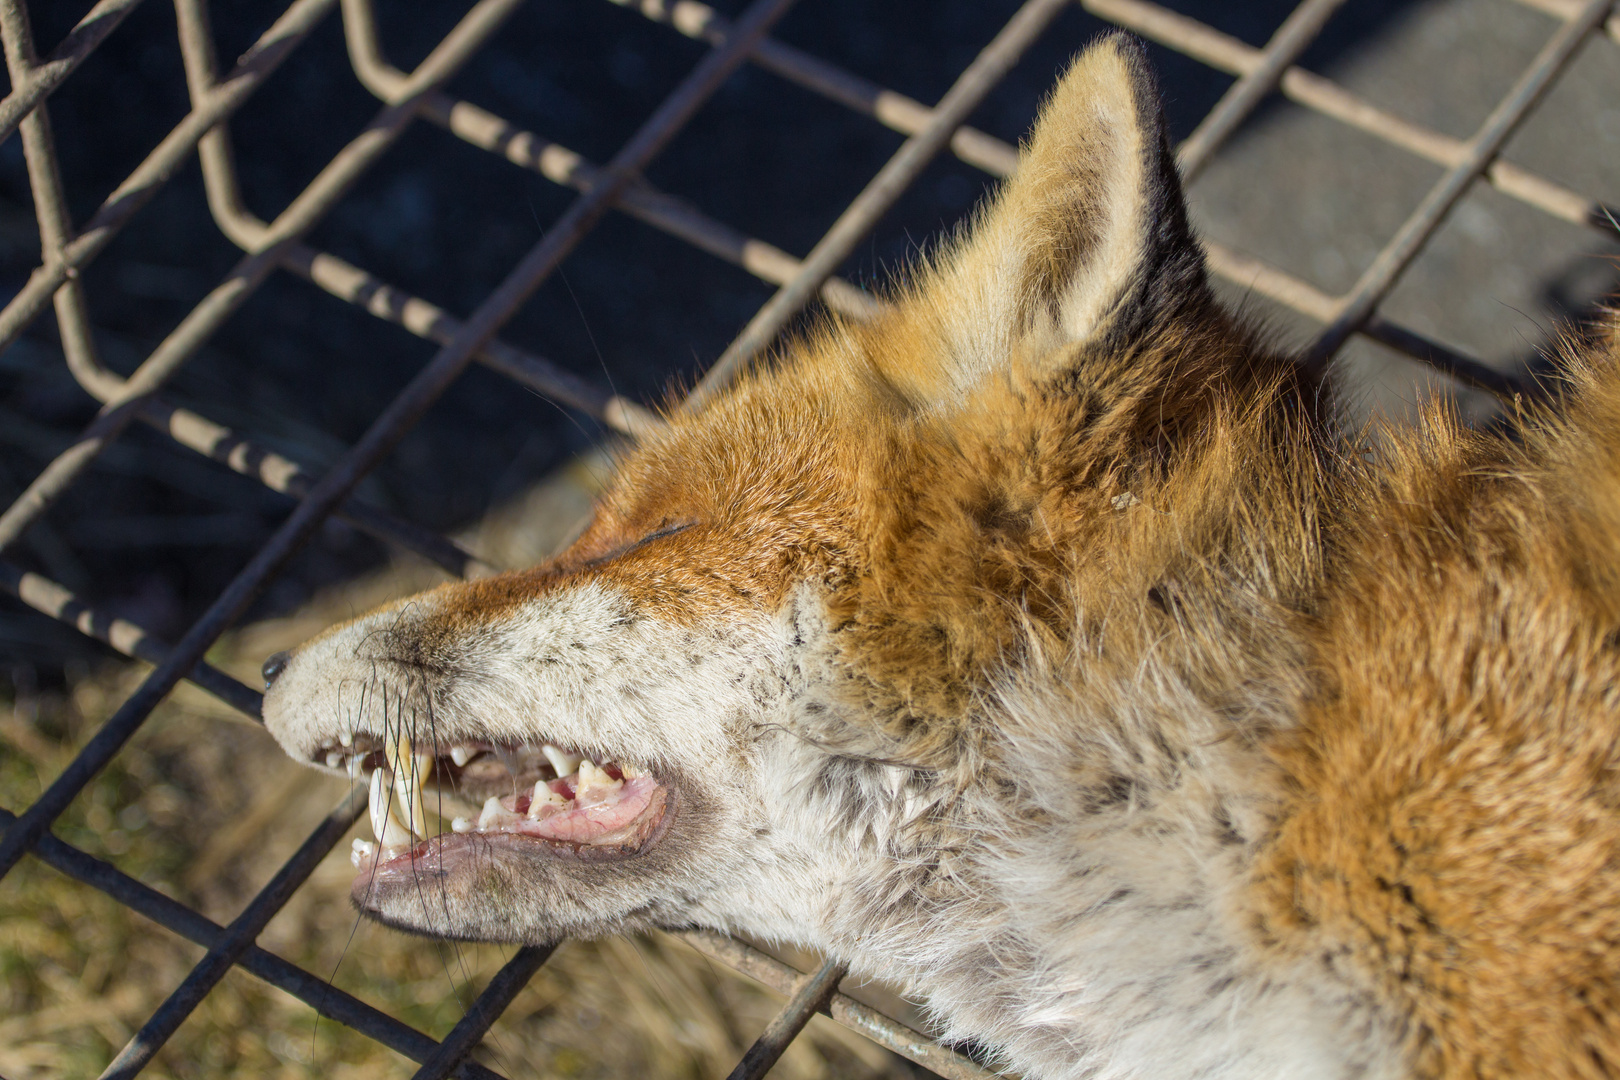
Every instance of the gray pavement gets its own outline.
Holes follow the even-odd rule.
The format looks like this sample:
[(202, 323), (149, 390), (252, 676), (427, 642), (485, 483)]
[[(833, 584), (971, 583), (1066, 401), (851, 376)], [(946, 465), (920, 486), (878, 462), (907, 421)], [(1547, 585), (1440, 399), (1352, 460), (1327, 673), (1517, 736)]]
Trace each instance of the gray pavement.
[[(1441, 167), (1291, 103), (1275, 102), (1234, 139), (1191, 189), (1197, 225), (1211, 238), (1298, 275), (1331, 294), (1344, 293), (1442, 173)], [(1610, 237), (1557, 219), (1477, 183), (1402, 279), (1382, 310), (1387, 316), (1503, 370), (1521, 370), (1535, 362), (1565, 320), (1590, 314), (1593, 305), (1616, 288), (1619, 245)], [(1432, 0), (1410, 6), (1320, 70), (1323, 74), (1389, 112), (1458, 138), (1469, 137), (1557, 27), (1556, 20), (1512, 0)], [(1504, 157), (1595, 199), (1620, 203), (1620, 44), (1605, 38), (1588, 41), (1566, 74), (1509, 143)], [(1353, 405), (1407, 415), (1428, 388), (1448, 393), (1456, 387), (1401, 355), (1361, 338), (1346, 348), (1342, 364)], [(1286, 340), (1301, 340), (1313, 325), (1237, 288), (1225, 287), (1226, 294), (1273, 319)], [(1466, 414), (1481, 420), (1492, 411), (1489, 396), (1464, 389), (1458, 397)]]

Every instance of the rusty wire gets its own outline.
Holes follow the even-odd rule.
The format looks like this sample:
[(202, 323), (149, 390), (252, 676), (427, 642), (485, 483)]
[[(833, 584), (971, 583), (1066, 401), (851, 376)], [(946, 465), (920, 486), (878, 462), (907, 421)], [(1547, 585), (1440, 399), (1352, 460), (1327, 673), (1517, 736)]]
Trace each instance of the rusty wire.
[[(229, 926), (224, 928), (49, 835), (50, 824), (183, 677), (256, 719), (261, 696), (203, 661), (204, 653), (323, 521), (334, 513), (465, 578), (491, 570), (452, 541), (350, 497), (350, 492), (472, 361), (635, 437), (662, 423), (651, 411), (499, 339), (498, 330), (611, 208), (739, 266), (778, 288), (689, 396), (686, 407), (701, 407), (816, 297), (850, 318), (869, 318), (881, 303), (833, 274), (935, 155), (946, 149), (987, 174), (1007, 176), (1018, 160), (1013, 147), (963, 122), (1069, 2), (1237, 79), (1177, 152), (1190, 181), (1264, 101), (1274, 94), (1448, 170), (1345, 295), (1334, 297), (1272, 265), (1208, 243), (1211, 269), (1323, 325), (1309, 357), (1323, 363), (1356, 333), (1423, 360), (1461, 381), (1505, 395), (1521, 389), (1514, 379), (1382, 316), (1378, 306), (1476, 179), (1557, 219), (1613, 233), (1614, 209), (1498, 157), (1501, 147), (1596, 31), (1620, 42), (1613, 0), (1516, 0), (1563, 22), (1471, 140), (1459, 140), (1397, 117), (1296, 64), (1344, 0), (1304, 0), (1260, 50), (1146, 0), (1027, 0), (933, 108), (767, 36), (794, 0), (756, 0), (734, 24), (697, 0), (612, 0), (710, 45), (711, 50), (611, 161), (602, 166), (442, 90), (521, 0), (480, 0), (412, 73), (393, 68), (379, 46), (370, 0), (295, 0), (226, 75), (218, 75), (206, 0), (174, 0), (192, 110), (81, 226), (69, 218), (48, 111), (49, 98), (140, 1), (100, 0), (47, 58), (39, 58), (21, 0), (0, 0), (0, 29), (12, 90), (0, 103), (0, 140), (20, 132), (42, 241), (42, 263), (0, 312), (0, 349), (9, 345), (52, 304), (69, 370), (103, 410), (0, 516), (1, 554), (137, 419), (191, 450), (298, 501), (291, 515), (177, 644), (168, 647), (138, 626), (96, 611), (44, 577), (0, 561), (0, 584), (26, 604), (153, 666), (153, 670), (39, 799), (19, 816), (0, 809), (0, 876), (27, 852), (209, 949), (204, 958), (108, 1067), (105, 1076), (134, 1076), (232, 965), (238, 965), (422, 1064), (417, 1077), (499, 1076), (466, 1056), (549, 955), (549, 948), (519, 949), (443, 1042), (436, 1042), (253, 944), (261, 929), (355, 820), (360, 809), (346, 798)], [(278, 269), (441, 347), (342, 459), (321, 477), (241, 433), (162, 399), (164, 383)], [(576, 201), (500, 285), (465, 321), (302, 239), (417, 119), (578, 193)], [(645, 182), (640, 173), (734, 70), (747, 61), (908, 136), (907, 141), (802, 260), (716, 220)], [(209, 208), (220, 230), (244, 251), (236, 267), (126, 379), (105, 368), (98, 355), (79, 274), (195, 153), (201, 162)], [(227, 121), (339, 2), (353, 72), (383, 104), (377, 115), (272, 222), (253, 216), (240, 197)], [(760, 1077), (818, 1010), (946, 1078), (983, 1080), (981, 1066), (837, 991), (845, 969), (835, 961), (801, 973), (737, 940), (694, 930), (681, 938), (790, 998), (732, 1075)]]

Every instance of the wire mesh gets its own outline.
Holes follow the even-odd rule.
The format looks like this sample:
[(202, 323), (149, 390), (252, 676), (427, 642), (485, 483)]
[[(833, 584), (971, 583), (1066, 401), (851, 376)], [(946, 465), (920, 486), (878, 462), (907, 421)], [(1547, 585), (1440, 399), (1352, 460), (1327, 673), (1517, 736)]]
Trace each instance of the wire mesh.
[[(756, 0), (733, 22), (697, 0), (611, 0), (710, 47), (702, 59), (611, 159), (601, 166), (444, 89), (520, 4), (520, 0), (479, 0), (411, 72), (387, 61), (370, 0), (294, 0), (230, 70), (220, 75), (206, 0), (175, 0), (190, 111), (83, 223), (71, 220), (49, 116), (49, 99), (140, 2), (102, 0), (42, 59), (21, 0), (0, 0), (0, 29), (12, 90), (0, 103), (0, 138), (21, 137), (43, 251), (37, 270), (0, 311), (0, 349), (10, 345), (51, 306), (71, 375), (101, 406), (95, 418), (0, 515), (0, 553), (6, 552), (137, 420), (188, 450), (297, 500), (297, 507), (177, 643), (169, 646), (132, 622), (92, 609), (65, 587), (10, 561), (0, 561), (0, 583), (23, 603), (154, 667), (31, 807), (0, 813), (0, 876), (28, 853), (208, 950), (186, 978), (107, 1067), (104, 1076), (135, 1076), (232, 966), (238, 966), (422, 1064), (417, 1077), (499, 1075), (467, 1056), (550, 954), (550, 948), (519, 949), (441, 1043), (256, 945), (260, 932), (363, 810), (345, 798), (229, 925), (221, 926), (51, 835), (51, 825), (182, 679), (256, 720), (260, 694), (205, 662), (205, 654), (330, 515), (467, 578), (492, 569), (455, 542), (355, 497), (354, 490), (473, 361), (633, 438), (661, 422), (641, 405), (498, 337), (504, 325), (610, 211), (619, 211), (778, 287), (691, 392), (684, 407), (700, 408), (816, 298), (851, 318), (870, 317), (881, 303), (835, 272), (941, 152), (995, 177), (1010, 174), (1018, 157), (1009, 144), (965, 122), (1062, 10), (1074, 5), (1237, 79), (1178, 150), (1189, 183), (1262, 105), (1278, 97), (1446, 170), (1348, 291), (1335, 296), (1280, 268), (1210, 242), (1211, 269), (1319, 324), (1307, 359), (1326, 363), (1353, 335), (1365, 336), (1502, 397), (1525, 391), (1518, 379), (1385, 316), (1380, 307), (1465, 194), (1479, 182), (1554, 219), (1613, 235), (1615, 209), (1501, 157), (1501, 149), (1596, 34), (1620, 41), (1613, 0), (1515, 0), (1559, 21), (1543, 48), (1470, 139), (1454, 138), (1393, 114), (1297, 64), (1344, 0), (1303, 0), (1260, 49), (1147, 0), (1026, 0), (931, 108), (769, 36), (795, 0)], [(165, 384), (276, 273), (295, 278), (438, 346), (438, 351), (331, 468), (319, 474), (226, 425), (164, 399)], [(418, 121), (576, 193), (572, 205), (465, 320), (306, 240), (335, 204)], [(746, 62), (906, 136), (906, 141), (801, 260), (652, 187), (643, 172), (735, 70)], [(81, 274), (194, 155), (200, 160), (210, 213), (242, 257), (128, 378), (113, 373), (97, 353)], [(243, 202), (228, 122), (323, 19), (339, 6), (352, 70), (382, 107), (272, 222), (258, 219)], [(787, 1003), (731, 1075), (761, 1077), (818, 1011), (926, 1068), (953, 1079), (989, 1075), (971, 1059), (837, 991), (846, 969), (834, 960), (807, 974), (721, 934), (686, 932), (688, 944), (788, 996)]]

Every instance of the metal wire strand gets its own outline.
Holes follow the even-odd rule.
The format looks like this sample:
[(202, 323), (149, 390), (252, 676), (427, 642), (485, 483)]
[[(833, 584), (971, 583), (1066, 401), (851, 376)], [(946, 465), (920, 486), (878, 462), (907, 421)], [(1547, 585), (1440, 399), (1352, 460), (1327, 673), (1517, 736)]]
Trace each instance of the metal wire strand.
[[(322, 1016), (333, 1019), (415, 1061), (425, 1061), (439, 1044), (434, 1039), (378, 1010), (319, 977), (258, 946), (252, 944), (242, 951), (237, 963), (248, 972), (305, 1003)], [(34, 848), (34, 856), (61, 873), (99, 891), (181, 937), (212, 950), (223, 938), (227, 930), (203, 915), (52, 836), (47, 836)], [(471, 1080), (507, 1080), (502, 1075), (476, 1062), (463, 1060), (455, 1074)], [(0, 834), (16, 822), (16, 816), (0, 808)]]
[(1276, 88), (1285, 73), (1319, 35), (1328, 21), (1343, 4), (1345, 0), (1304, 0), (1285, 20), (1268, 43), (1259, 63), (1235, 82), (1177, 150), (1177, 162), (1185, 184), (1190, 182), (1210, 159), (1213, 153)]
[(202, 108), (194, 108), (108, 197), (64, 249), (61, 259), (36, 267), (21, 290), (0, 311), (0, 351), (9, 347), (40, 313), (60, 285), (81, 272), (105, 249), (134, 215), (152, 200), (184, 165), (199, 142), (212, 127), (241, 108), (333, 8), (338, 0), (295, 0), (242, 58)]
[[(785, 285), (800, 271), (801, 262), (770, 244), (745, 235), (705, 215), (689, 204), (654, 188), (639, 176), (626, 190), (616, 206), (625, 213), (727, 261), (772, 284)], [(424, 116), (469, 143), (495, 153), (558, 184), (586, 191), (600, 176), (600, 168), (573, 151), (515, 126), (475, 105), (443, 95), (433, 95), (424, 106)], [(835, 276), (823, 283), (821, 297), (833, 309), (856, 319), (871, 318), (881, 307), (880, 303), (860, 288)]]
[[(159, 398), (148, 398), (141, 409), (140, 419), (186, 448), (256, 480), (277, 493), (300, 499), (308, 494), (316, 478), (300, 464), (190, 410), (174, 406)], [(334, 514), (370, 535), (424, 557), (459, 578), (484, 577), (496, 570), (471, 554), (453, 540), (351, 497), (339, 506)]]
[(1588, 0), (1579, 13), (1557, 31), (1488, 117), (1468, 145), (1468, 152), (1432, 189), (1362, 275), (1350, 293), (1341, 301), (1335, 318), (1314, 341), (1305, 358), (1307, 364), (1324, 364), (1372, 314), (1472, 183), (1496, 157), (1502, 146), (1538, 103), (1593, 30), (1607, 17), (1614, 0)]
[[(83, 602), (68, 589), (40, 575), (0, 560), (0, 586), (30, 607), (76, 629), (81, 633), (104, 643), (125, 655), (154, 665), (163, 663), (170, 648), (136, 623), (99, 611)], [(255, 721), (261, 720), (262, 695), (204, 661), (198, 661), (186, 675), (187, 679)]]
[(101, 1080), (129, 1080), (140, 1072), (186, 1018), (236, 962), (318, 864), (366, 810), (365, 793), (357, 789), (349, 792), (224, 932), (185, 979), (132, 1038), (101, 1074)]
[(492, 979), (474, 1003), (431, 1055), (423, 1061), (412, 1080), (439, 1080), (450, 1073), (475, 1048), (489, 1028), (502, 1014), (554, 951), (555, 945), (521, 947)]
[[(961, 1054), (942, 1046), (926, 1035), (842, 993), (833, 993), (824, 1009), (834, 1020), (947, 1080), (993, 1080), (995, 1075)], [(791, 995), (803, 976), (800, 972), (740, 940), (709, 931), (687, 930), (672, 935), (711, 959), (740, 972), (785, 995)]]
[(360, 135), (339, 152), (263, 233), (258, 248), (249, 252), (220, 284), (203, 299), (138, 367), (73, 445), (56, 457), (0, 517), (0, 552), (38, 518), (138, 415), (143, 399), (163, 386), (262, 285), (281, 260), (285, 248), (299, 241), (404, 132), (414, 118), (419, 98), (453, 75), (517, 7), (521, 0), (480, 0), (411, 75), (411, 94), (398, 104), (385, 107)]
[[(753, 56), (762, 67), (905, 134), (914, 135), (926, 126), (933, 112), (915, 100), (871, 82), (785, 44), (767, 38)], [(1079, 0), (1091, 12), (1220, 69), (1256, 79), (1250, 86), (1262, 86), (1264, 54), (1186, 17), (1139, 0)], [(1375, 314), (1358, 332), (1468, 384), (1508, 400), (1527, 389), (1525, 384), (1410, 328)], [(1298, 277), (1205, 239), (1211, 272), (1325, 324), (1333, 320), (1336, 300)], [(1564, 190), (1503, 161), (1496, 161), (1487, 174), (1499, 188), (1563, 219), (1587, 224), (1601, 219), (1605, 232), (1613, 228), (1602, 204)], [(723, 17), (697, 0), (610, 0), (700, 40), (712, 40), (729, 25)], [(959, 159), (994, 176), (1009, 177), (1018, 162), (1017, 150), (1007, 142), (963, 126), (953, 134), (949, 146)], [(1378, 113), (1369, 129), (1406, 147), (1399, 137), (1419, 129), (1359, 103), (1350, 116)], [(1301, 17), (1289, 35), (1280, 30), (1268, 47), (1299, 48), (1315, 20)], [(1303, 81), (1314, 87), (1327, 82), (1291, 66), (1281, 76), (1280, 89), (1287, 94)], [(1415, 153), (1452, 154), (1438, 144), (1462, 143), (1432, 132), (1417, 137)], [(1264, 95), (1241, 91), (1242, 78), (1222, 100), (1241, 93), (1243, 108), (1256, 108)], [(1212, 153), (1236, 127), (1206, 136)], [(1244, 117), (1236, 103), (1228, 113), (1232, 125)], [(1335, 88), (1338, 98), (1360, 101)]]
[[(361, 441), (308, 496), (155, 669), (0, 841), (0, 877), (7, 873), (85, 785), (107, 763), (169, 691), (249, 605), (272, 576), (404, 433), (460, 370), (460, 364), (441, 363), (418, 375)], [(0, 519), (0, 547), (44, 511), (45, 496), (57, 497), (88, 463), (136, 414), (142, 398), (133, 396), (106, 408), (75, 445), (54, 460), (31, 488), (36, 501), (29, 504), (27, 492)], [(361, 139), (350, 143), (282, 215), (296, 238), (396, 136), (410, 116), (406, 106), (389, 106)], [(518, 0), (482, 0), (416, 70), (425, 92), (460, 66), (512, 10)], [(215, 300), (244, 280), (240, 269), (197, 307), (170, 338), (170, 354), (161, 346), (128, 381), (133, 393), (148, 393), (140, 375), (160, 360), (171, 371), (226, 314)], [(247, 260), (278, 257), (273, 249)], [(230, 299), (232, 308), (246, 296), (246, 289)], [(251, 274), (262, 281), (269, 262)]]
[(818, 1011), (823, 1011), (847, 971), (847, 964), (828, 959), (816, 972), (802, 977), (789, 1001), (746, 1052), (738, 1064), (729, 1075), (728, 1080), (759, 1080), (779, 1059), (787, 1047)]
[(1067, 4), (1068, 0), (1028, 0), (952, 85), (933, 112), (927, 125), (905, 142), (845, 210), (807, 256), (797, 276), (766, 303), (696, 385), (681, 406), (686, 409), (701, 409), (750, 361), (758, 356), (801, 310), (930, 162), (942, 151), (957, 128), (1003, 78), (1026, 49)]
[[(43, 794), (8, 830), (0, 845), (0, 873), (8, 872), (77, 794), (131, 736), (158, 703), (248, 605), (266, 582), (448, 387), (477, 351), (562, 261), (634, 175), (664, 147), (745, 58), (750, 47), (791, 7), (794, 0), (755, 0), (726, 45), (708, 53), (608, 165), (604, 180), (578, 199), (540, 243), (519, 264), (454, 337), (381, 414), (357, 445), (323, 478), (193, 627)], [(512, 8), (512, 0), (485, 0), (459, 26), (476, 32), (453, 32), (418, 70), (424, 92), (460, 64)], [(173, 997), (109, 1069), (109, 1075), (132, 1075), (125, 1068), (140, 1066), (196, 1003), (188, 997)], [(185, 985), (211, 986), (230, 964), (207, 958)], [(409, 110), (409, 104), (384, 109), (388, 132), (396, 110)]]
[[(1277, 90), (1289, 100), (1448, 169), (1467, 157), (1468, 142), (1415, 124), (1367, 102), (1328, 79), (1294, 66), (1282, 72)], [(1078, 0), (1086, 10), (1218, 70), (1243, 77), (1260, 69), (1266, 61), (1263, 52), (1186, 16), (1143, 0)], [(1504, 194), (1562, 220), (1612, 235), (1617, 231), (1609, 216), (1613, 208), (1573, 191), (1512, 162), (1498, 159), (1488, 166), (1484, 178)], [(1565, 0), (1550, 0), (1562, 6)]]
[[(139, 4), (142, 0), (100, 0), (63, 39), (46, 60), (29, 64), (26, 72), (12, 72), (12, 90), (0, 102), (0, 142), (4, 142), (17, 128), (21, 120), (57, 89)], [(0, 0), (0, 27), (5, 27), (6, 34), (29, 38), (28, 54), (32, 58), (31, 34), (27, 34), (27, 15), (22, 0)]]

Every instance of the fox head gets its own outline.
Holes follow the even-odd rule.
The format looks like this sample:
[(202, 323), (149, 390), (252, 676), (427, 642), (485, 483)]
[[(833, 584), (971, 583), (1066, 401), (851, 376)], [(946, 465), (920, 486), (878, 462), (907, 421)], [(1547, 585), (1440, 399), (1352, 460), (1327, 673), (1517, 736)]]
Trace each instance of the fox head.
[[(296, 759), (369, 777), (379, 846), (359, 844), (354, 900), (366, 914), (400, 927), (448, 937), (528, 942), (654, 926), (714, 926), (841, 952), (876, 974), (924, 979), (928, 949), (900, 944), (902, 934), (949, 922), (958, 903), (994, 925), (1006, 921), (973, 877), (992, 822), (1038, 825), (1057, 803), (1029, 799), (1028, 749), (1082, 737), (1064, 723), (1014, 738), (997, 695), (1083, 656), (1118, 686), (1137, 678), (1197, 685), (1223, 729), (1175, 726), (1146, 737), (1150, 757), (1262, 725), (1243, 690), (1294, 659), (1271, 655), (1268, 634), (1316, 574), (1322, 393), (1307, 374), (1261, 346), (1214, 303), (1184, 206), (1152, 76), (1135, 40), (1113, 35), (1079, 56), (1043, 108), (1014, 177), (867, 322), (827, 319), (699, 412), (679, 411), (626, 456), (584, 535), (555, 560), (529, 570), (437, 588), (335, 627), (272, 664), (265, 721)], [(1131, 802), (1130, 738), (1095, 734), (1092, 754), (1066, 758), (1060, 799), (1103, 808)]]

